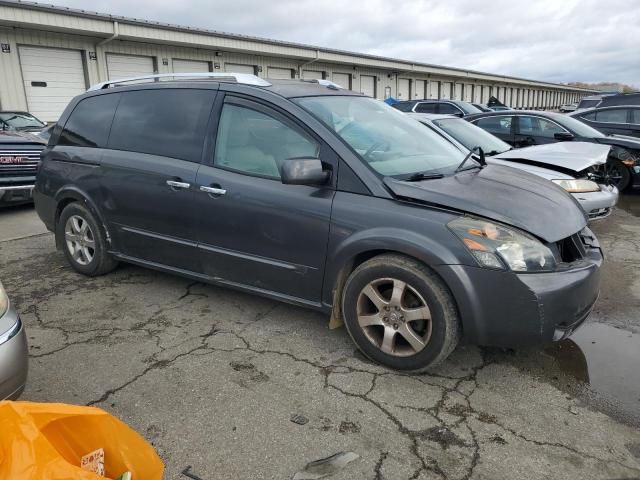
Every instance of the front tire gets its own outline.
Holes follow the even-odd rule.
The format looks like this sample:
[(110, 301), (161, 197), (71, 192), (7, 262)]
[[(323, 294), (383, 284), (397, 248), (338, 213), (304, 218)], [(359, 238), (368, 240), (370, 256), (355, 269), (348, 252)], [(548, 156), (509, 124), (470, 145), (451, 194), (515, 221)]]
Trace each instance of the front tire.
[(358, 348), (369, 358), (394, 369), (418, 372), (435, 366), (445, 360), (458, 344), (461, 334), (459, 315), (452, 296), (447, 287), (437, 275), (420, 262), (399, 254), (383, 254), (363, 263), (352, 272), (345, 285), (342, 297), (342, 309), (346, 328)]
[(103, 229), (92, 212), (82, 204), (75, 202), (66, 206), (61, 213), (56, 229), (57, 242), (63, 249), (68, 262), (78, 272), (88, 276), (97, 276), (105, 274), (115, 269), (119, 263), (107, 251), (106, 236)]
[(608, 168), (608, 175), (610, 179), (617, 188), (621, 192), (628, 188), (630, 184), (631, 180), (631, 174), (628, 168), (619, 160), (615, 159), (610, 161)]

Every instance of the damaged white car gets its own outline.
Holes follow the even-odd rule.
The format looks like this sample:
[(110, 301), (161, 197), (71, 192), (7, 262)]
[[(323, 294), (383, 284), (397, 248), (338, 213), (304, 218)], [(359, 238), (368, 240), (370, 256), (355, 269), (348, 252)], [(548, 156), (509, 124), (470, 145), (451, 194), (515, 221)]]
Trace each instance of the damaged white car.
[(610, 148), (609, 146), (582, 142), (561, 142), (516, 149), (484, 130), (460, 118), (446, 115), (420, 114), (410, 113), (411, 116), (455, 144), (460, 149), (468, 151), (477, 147), (482, 148), (488, 164), (499, 164), (517, 168), (548, 179), (571, 193), (580, 204), (588, 216), (589, 220), (601, 219), (608, 216), (618, 201), (619, 192), (616, 186), (595, 182), (602, 178)]

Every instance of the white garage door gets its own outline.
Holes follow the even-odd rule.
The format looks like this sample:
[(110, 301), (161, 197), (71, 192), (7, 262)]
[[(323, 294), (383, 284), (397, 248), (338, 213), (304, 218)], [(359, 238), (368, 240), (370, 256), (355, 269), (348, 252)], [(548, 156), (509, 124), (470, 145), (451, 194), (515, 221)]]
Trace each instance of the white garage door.
[(462, 93), (462, 84), (456, 83), (458, 84), (455, 84), (454, 93), (455, 91), (454, 98), (456, 100), (463, 100)]
[(284, 68), (268, 67), (268, 78), (275, 79), (292, 79), (292, 70)]
[(255, 74), (255, 67), (252, 65), (241, 64), (225, 63), (225, 72), (234, 73)]
[(410, 100), (410, 80), (408, 79), (399, 78), (397, 86), (398, 86), (397, 91), (397, 99), (402, 100)]
[(428, 98), (431, 99), (438, 99), (439, 94), (440, 82), (438, 81), (429, 81), (428, 84)]
[(323, 73), (322, 71), (318, 71), (304, 70), (303, 73), (303, 79), (307, 80), (318, 79), (318, 80), (323, 79)]
[(340, 73), (335, 72), (337, 73), (333, 73), (332, 77), (332, 81), (340, 86), (345, 89), (351, 89), (351, 78), (350, 74)]
[(452, 82), (442, 82), (442, 86), (440, 94), (440, 98), (445, 99), (451, 99)]
[(480, 85), (474, 85), (474, 93), (473, 95), (475, 104), (476, 103), (482, 103), (482, 86)]
[(376, 79), (375, 76), (365, 75), (361, 75), (360, 79), (361, 85), (360, 91), (364, 94), (371, 97), (376, 98), (376, 91), (375, 87), (376, 83)]
[(425, 95), (425, 81), (423, 80), (416, 80), (415, 83), (415, 87), (413, 97), (415, 99), (422, 99), (426, 98)]
[(152, 57), (145, 56), (123, 55), (108, 53), (106, 54), (108, 77), (111, 80), (149, 75), (154, 75), (154, 63)]
[(183, 60), (177, 59), (173, 59), (173, 73), (209, 73), (209, 62), (205, 61)]
[(46, 121), (53, 121), (57, 120), (66, 106), (73, 97), (84, 92), (87, 87), (82, 59), (80, 51), (37, 47), (19, 46), (19, 53), (28, 110), (37, 117)]

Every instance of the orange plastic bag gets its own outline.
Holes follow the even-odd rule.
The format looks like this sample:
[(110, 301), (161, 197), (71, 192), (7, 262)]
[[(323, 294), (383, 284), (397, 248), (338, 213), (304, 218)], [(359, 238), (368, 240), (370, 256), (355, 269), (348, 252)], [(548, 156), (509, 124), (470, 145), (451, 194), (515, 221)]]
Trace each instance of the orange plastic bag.
[(0, 480), (105, 480), (105, 478), (79, 468), (81, 457), (99, 448), (103, 448), (105, 453), (105, 477), (113, 480), (126, 471), (131, 471), (133, 480), (162, 480), (164, 465), (153, 448), (138, 434), (118, 419), (98, 408), (56, 404), (2, 401), (0, 405)]

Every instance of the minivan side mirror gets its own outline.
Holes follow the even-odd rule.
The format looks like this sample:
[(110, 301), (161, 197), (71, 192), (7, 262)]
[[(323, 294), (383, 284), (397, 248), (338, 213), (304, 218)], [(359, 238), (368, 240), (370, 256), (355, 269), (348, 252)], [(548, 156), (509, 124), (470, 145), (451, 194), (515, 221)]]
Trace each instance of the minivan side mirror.
[(284, 160), (281, 166), (281, 180), (283, 184), (302, 185), (323, 185), (329, 180), (329, 172), (324, 170), (321, 160), (317, 158), (307, 157), (300, 158), (292, 158)]
[(574, 139), (574, 135), (568, 132), (556, 132), (553, 137), (557, 140), (563, 141), (572, 140)]

